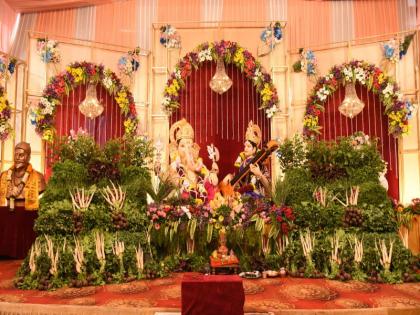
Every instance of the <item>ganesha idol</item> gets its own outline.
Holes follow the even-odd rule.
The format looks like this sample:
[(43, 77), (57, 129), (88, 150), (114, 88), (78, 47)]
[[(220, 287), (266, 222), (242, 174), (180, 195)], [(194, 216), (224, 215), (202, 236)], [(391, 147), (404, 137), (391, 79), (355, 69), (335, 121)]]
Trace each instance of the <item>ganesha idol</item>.
[(173, 124), (170, 129), (170, 177), (173, 183), (180, 188), (181, 197), (186, 198), (192, 198), (199, 202), (210, 202), (214, 197), (218, 183), (218, 177), (217, 175), (219, 170), (217, 165), (214, 161), (210, 170), (206, 167), (199, 155), (200, 146), (194, 142), (194, 131), (191, 125), (184, 119), (182, 119)]

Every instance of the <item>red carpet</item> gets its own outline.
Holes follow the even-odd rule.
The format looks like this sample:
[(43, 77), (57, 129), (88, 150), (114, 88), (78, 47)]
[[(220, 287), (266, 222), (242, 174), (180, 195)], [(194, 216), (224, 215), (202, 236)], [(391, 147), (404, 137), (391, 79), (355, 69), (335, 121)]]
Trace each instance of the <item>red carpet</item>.
[[(352, 281), (348, 282), (342, 282), (320, 279), (280, 278), (270, 278), (272, 279), (243, 280), (245, 292), (245, 312), (276, 312), (286, 309), (349, 309), (372, 308), (413, 308), (414, 313), (420, 314), (420, 283), (410, 283), (393, 285), (364, 283)], [(160, 308), (181, 309), (181, 280), (184, 274), (174, 274), (170, 277), (161, 279), (136, 281), (127, 284), (109, 285), (98, 287), (85, 287), (80, 289), (64, 288), (52, 292), (29, 290), (18, 290), (13, 287), (12, 280), (21, 261), (14, 261), (0, 260), (0, 302), (44, 304), (86, 305), (145, 308), (156, 307)]]

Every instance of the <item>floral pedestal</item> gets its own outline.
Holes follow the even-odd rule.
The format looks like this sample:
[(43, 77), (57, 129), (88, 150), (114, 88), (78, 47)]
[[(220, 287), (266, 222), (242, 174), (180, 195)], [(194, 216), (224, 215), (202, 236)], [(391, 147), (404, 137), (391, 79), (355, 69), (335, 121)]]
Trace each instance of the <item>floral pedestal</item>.
[(239, 265), (239, 261), (235, 254), (231, 251), (228, 255), (228, 249), (226, 246), (226, 233), (224, 230), (220, 230), (219, 235), (219, 248), (213, 252), (212, 256), (210, 256), (210, 265), (212, 270), (212, 274), (216, 274), (217, 269), (232, 269), (235, 274), (238, 272)]

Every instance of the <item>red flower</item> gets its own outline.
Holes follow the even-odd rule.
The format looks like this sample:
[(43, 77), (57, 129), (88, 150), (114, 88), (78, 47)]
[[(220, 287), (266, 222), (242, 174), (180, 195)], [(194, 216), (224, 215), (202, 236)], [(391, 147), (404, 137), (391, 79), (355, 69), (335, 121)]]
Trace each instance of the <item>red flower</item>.
[(247, 59), (245, 62), (245, 68), (244, 70), (246, 74), (248, 77), (252, 77), (254, 72), (255, 67), (255, 63), (254, 60), (250, 59)]
[(184, 59), (184, 64), (181, 69), (181, 78), (184, 79), (189, 75), (190, 75), (192, 68), (192, 66), (189, 60), (190, 59)]
[(281, 225), (281, 229), (283, 234), (288, 234), (289, 230), (289, 228), (288, 224), (283, 222)]
[(277, 216), (276, 220), (278, 221), (276, 222), (283, 222), (283, 218), (281, 216)]
[(136, 109), (134, 104), (132, 102), (129, 106), (130, 113), (133, 115), (136, 115)]

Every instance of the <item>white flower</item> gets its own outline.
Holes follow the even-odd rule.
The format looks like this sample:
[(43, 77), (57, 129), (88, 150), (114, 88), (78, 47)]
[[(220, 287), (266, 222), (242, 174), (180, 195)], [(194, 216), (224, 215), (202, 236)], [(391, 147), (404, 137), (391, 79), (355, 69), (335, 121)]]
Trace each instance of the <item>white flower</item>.
[(306, 59), (302, 59), (300, 62), (301, 66), (301, 71), (304, 72), (306, 71)]
[(333, 78), (333, 74), (331, 73), (327, 75), (326, 74), (325, 79), (327, 82)]
[(165, 33), (169, 35), (171, 35), (175, 34), (176, 30), (174, 27), (169, 25), (166, 29)]
[(165, 106), (169, 105), (170, 103), (170, 99), (171, 101), (170, 97), (165, 96), (162, 101), (162, 105)]
[(108, 90), (112, 87), (113, 83), (113, 82), (110, 76), (106, 75), (103, 79), (102, 81), (103, 85), (107, 88), (105, 89), (109, 89)]
[(47, 48), (52, 49), (56, 46), (56, 41), (52, 40), (48, 40), (47, 43)]
[(52, 115), (53, 113), (54, 107), (53, 103), (49, 102), (47, 98), (43, 97), (42, 97), (40, 101), (41, 103), (44, 107), (42, 110), (41, 114), (44, 115), (48, 115), (46, 114)]
[(273, 116), (277, 111), (277, 107), (275, 105), (269, 108), (267, 108), (265, 112), (266, 112), (267, 118), (272, 118)]
[(347, 81), (352, 81), (353, 77), (353, 72), (351, 68), (344, 67), (346, 68), (343, 69), (343, 73), (345, 77), (346, 82)]
[(396, 97), (397, 95), (398, 101), (402, 101), (403, 99), (403, 94), (399, 91), (395, 93)]
[(205, 60), (211, 61), (212, 59), (211, 51), (209, 47), (208, 49), (203, 50), (198, 53), (199, 61), (202, 62), (207, 61)]
[(328, 89), (324, 86), (322, 88), (317, 91), (317, 97), (322, 101), (326, 100), (327, 97), (330, 93)]
[(262, 73), (259, 68), (255, 68), (257, 69), (255, 70), (253, 80), (256, 81), (262, 77)]
[(366, 74), (363, 68), (358, 67), (358, 68), (355, 69), (355, 74), (356, 80), (358, 80), (361, 84), (365, 85), (366, 83)]
[(181, 79), (181, 73), (180, 69), (177, 69), (175, 72), (175, 78), (177, 79)]
[(46, 107), (42, 110), (42, 114), (45, 115), (52, 115), (53, 113), (53, 108), (52, 106), (48, 106)]
[(385, 97), (390, 97), (393, 93), (393, 88), (394, 90), (393, 84), (389, 83), (388, 83), (386, 87), (382, 92), (383, 93)]
[(4, 133), (6, 130), (6, 125), (5, 124), (1, 124), (0, 127), (0, 134)]
[(188, 208), (189, 207), (183, 206), (181, 206), (181, 210), (187, 215), (188, 219), (191, 219), (191, 213)]

